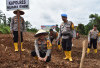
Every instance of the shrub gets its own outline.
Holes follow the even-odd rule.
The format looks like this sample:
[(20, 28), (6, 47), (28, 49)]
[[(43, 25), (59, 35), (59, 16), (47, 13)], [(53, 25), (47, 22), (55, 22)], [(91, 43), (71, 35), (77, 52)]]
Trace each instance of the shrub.
[(9, 34), (10, 32), (10, 27), (9, 26), (1, 25), (0, 26), (0, 33), (5, 34)]

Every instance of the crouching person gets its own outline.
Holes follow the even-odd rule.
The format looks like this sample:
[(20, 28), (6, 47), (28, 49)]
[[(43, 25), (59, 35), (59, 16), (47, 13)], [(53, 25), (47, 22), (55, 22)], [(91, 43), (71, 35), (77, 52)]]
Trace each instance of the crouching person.
[(41, 61), (47, 62), (51, 61), (51, 52), (52, 46), (49, 40), (50, 39), (45, 38), (47, 37), (45, 36), (49, 34), (45, 31), (41, 29), (41, 30), (38, 31), (35, 35), (35, 36), (37, 39), (35, 41), (35, 45), (34, 43), (35, 49), (35, 50), (31, 52), (31, 55)]
[[(58, 32), (53, 31), (53, 29), (48, 30), (50, 31), (49, 38), (51, 42), (52, 43), (54, 39), (57, 40), (58, 34)], [(57, 43), (59, 51), (60, 49), (61, 51), (60, 39)]]

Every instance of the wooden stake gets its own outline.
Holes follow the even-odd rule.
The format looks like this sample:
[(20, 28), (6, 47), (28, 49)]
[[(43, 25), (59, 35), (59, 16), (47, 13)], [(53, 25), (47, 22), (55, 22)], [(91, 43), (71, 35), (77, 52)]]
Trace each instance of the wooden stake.
[(80, 66), (79, 68), (82, 68), (83, 66), (84, 59), (85, 57), (86, 45), (86, 40), (83, 41), (83, 46), (82, 55), (81, 59)]
[(19, 10), (17, 10), (17, 14), (18, 22), (18, 45), (20, 48), (19, 52), (20, 50), (20, 63), (22, 67), (22, 63), (21, 50), (21, 38), (20, 25), (20, 15)]

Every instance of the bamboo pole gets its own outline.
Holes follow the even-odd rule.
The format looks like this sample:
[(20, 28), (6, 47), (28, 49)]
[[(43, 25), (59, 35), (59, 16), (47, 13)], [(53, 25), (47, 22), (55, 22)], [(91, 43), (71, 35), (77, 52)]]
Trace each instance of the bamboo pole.
[(79, 68), (82, 68), (83, 66), (85, 56), (86, 46), (86, 40), (83, 41), (83, 46), (82, 55), (81, 59), (80, 66)]
[(20, 15), (19, 10), (17, 10), (17, 14), (18, 22), (18, 43), (20, 54), (20, 62), (22, 68), (22, 63), (21, 50), (21, 38), (20, 25)]

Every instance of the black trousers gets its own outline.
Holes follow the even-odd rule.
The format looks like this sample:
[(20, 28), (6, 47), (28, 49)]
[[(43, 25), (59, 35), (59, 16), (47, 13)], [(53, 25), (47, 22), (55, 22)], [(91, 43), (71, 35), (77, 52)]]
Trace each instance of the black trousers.
[(71, 51), (72, 47), (72, 38), (68, 39), (62, 39), (62, 47), (64, 51)]
[[(44, 52), (39, 51), (40, 57), (44, 58), (46, 55), (46, 53)], [(37, 56), (35, 51), (32, 51), (31, 54), (33, 57)], [(51, 60), (51, 56), (52, 55), (48, 56), (46, 62), (52, 61)]]
[(96, 49), (97, 49), (97, 39), (90, 39), (90, 44), (88, 44), (88, 48), (91, 48), (93, 44), (93, 48)]
[[(18, 42), (18, 31), (13, 31), (13, 35), (14, 37), (13, 38), (14, 42)], [(21, 42), (23, 42), (23, 36), (22, 31), (20, 35), (21, 35)]]
[(60, 45), (60, 39), (58, 42), (58, 45)]

